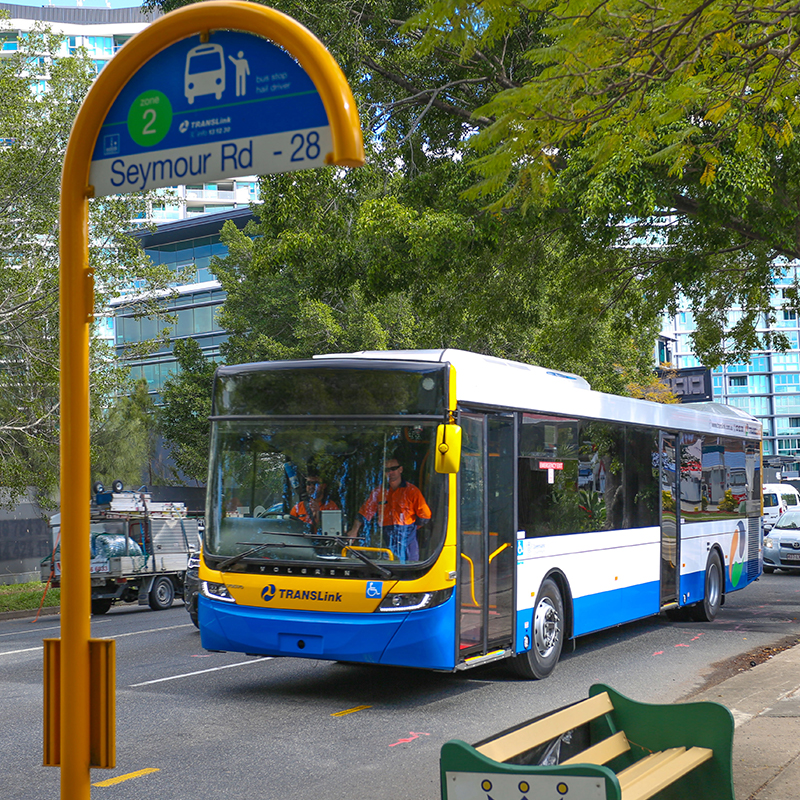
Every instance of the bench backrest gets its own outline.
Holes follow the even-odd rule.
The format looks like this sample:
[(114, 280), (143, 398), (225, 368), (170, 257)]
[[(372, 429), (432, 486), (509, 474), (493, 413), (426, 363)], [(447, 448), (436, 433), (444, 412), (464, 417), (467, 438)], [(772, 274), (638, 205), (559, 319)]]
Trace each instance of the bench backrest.
[(475, 748), (479, 752), (485, 756), (499, 762), (503, 762), (612, 711), (613, 706), (607, 692), (603, 692), (501, 736), (484, 743)]

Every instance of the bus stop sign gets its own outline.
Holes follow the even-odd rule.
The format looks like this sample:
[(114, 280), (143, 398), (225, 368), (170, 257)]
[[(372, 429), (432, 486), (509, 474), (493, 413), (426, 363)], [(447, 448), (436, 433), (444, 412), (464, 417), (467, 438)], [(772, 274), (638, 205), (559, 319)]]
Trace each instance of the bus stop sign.
[(304, 68), (282, 48), (268, 40), (246, 31), (223, 31), (185, 37), (149, 59), (124, 86), (106, 116), (95, 145), (89, 176), (97, 197), (182, 184), (198, 184), (238, 175), (275, 173), (322, 166), (331, 148), (331, 131), (320, 94)]

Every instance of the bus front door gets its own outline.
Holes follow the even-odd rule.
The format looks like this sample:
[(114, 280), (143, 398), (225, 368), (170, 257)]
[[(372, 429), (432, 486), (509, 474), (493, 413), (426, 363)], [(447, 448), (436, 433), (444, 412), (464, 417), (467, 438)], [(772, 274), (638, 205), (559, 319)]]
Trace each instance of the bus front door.
[(660, 601), (662, 607), (678, 602), (678, 577), (680, 530), (680, 455), (677, 445), (678, 440), (675, 435), (662, 433), (660, 445), (661, 530), (661, 566)]
[(516, 423), (514, 415), (461, 413), (460, 420), (462, 431), (462, 456), (459, 484), (460, 501), (459, 520), (459, 646), (458, 661), (512, 646), (513, 636), (513, 599), (516, 556), (514, 548), (516, 524), (516, 487), (514, 467), (516, 460)]

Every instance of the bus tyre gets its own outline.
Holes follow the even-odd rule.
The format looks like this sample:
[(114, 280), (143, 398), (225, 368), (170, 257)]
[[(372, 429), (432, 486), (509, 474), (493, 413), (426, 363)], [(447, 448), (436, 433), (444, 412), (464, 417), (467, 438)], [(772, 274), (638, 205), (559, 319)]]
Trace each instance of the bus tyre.
[(159, 576), (154, 580), (148, 596), (148, 601), (152, 610), (164, 610), (170, 608), (173, 603), (175, 595), (174, 586), (170, 578), (163, 576)]
[(540, 588), (534, 608), (532, 638), (530, 649), (517, 655), (511, 662), (514, 671), (522, 677), (530, 679), (544, 679), (552, 673), (559, 659), (563, 645), (564, 631), (564, 612), (561, 594), (555, 582), (550, 579), (545, 579)]
[(712, 550), (708, 558), (705, 574), (704, 597), (703, 601), (691, 607), (690, 613), (692, 620), (710, 622), (716, 618), (722, 604), (723, 580), (723, 571), (717, 550)]
[(113, 602), (112, 598), (100, 598), (91, 600), (91, 611), (92, 615), (102, 615), (107, 613), (111, 607)]

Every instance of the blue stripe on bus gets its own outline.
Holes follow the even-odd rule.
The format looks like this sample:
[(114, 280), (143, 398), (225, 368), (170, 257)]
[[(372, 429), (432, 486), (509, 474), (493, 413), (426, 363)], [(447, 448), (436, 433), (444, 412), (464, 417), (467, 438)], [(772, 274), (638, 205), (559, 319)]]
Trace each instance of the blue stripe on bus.
[(610, 627), (622, 623), (657, 614), (660, 608), (660, 581), (654, 581), (643, 584), (621, 588), (606, 592), (574, 598), (573, 602), (574, 614), (574, 622), (573, 631), (576, 636)]
[(455, 665), (455, 596), (442, 606), (422, 611), (361, 614), (279, 610), (269, 610), (213, 601), (201, 595), (197, 598), (202, 647), (208, 649), (276, 656), (316, 658), (434, 669), (453, 669)]

